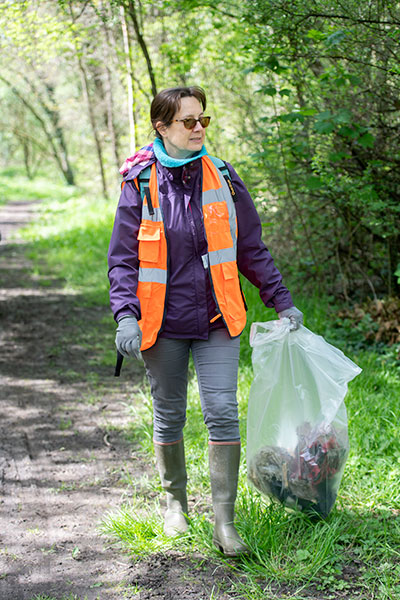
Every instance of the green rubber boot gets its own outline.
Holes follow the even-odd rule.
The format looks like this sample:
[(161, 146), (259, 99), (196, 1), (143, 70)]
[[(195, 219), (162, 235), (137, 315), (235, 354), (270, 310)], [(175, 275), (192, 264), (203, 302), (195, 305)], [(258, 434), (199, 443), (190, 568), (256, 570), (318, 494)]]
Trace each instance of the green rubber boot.
[(212, 498), (215, 520), (213, 539), (214, 543), (225, 556), (230, 557), (235, 557), (245, 554), (249, 554), (249, 549), (244, 543), (240, 537), (234, 526), (234, 507), (237, 491), (239, 463), (240, 463), (240, 444), (227, 444), (209, 443), (209, 462)]
[(187, 478), (185, 462), (184, 445), (183, 439), (177, 443), (165, 445), (154, 442), (155, 455), (163, 489), (166, 490), (167, 508), (164, 518), (164, 532), (169, 538), (186, 532), (188, 527), (185, 515), (188, 513), (186, 488)]

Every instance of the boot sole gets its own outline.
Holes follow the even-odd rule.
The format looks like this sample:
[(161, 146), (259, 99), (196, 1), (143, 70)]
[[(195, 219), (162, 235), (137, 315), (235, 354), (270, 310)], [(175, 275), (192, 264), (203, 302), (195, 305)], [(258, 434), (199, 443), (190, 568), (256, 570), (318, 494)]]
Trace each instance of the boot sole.
[(240, 551), (225, 551), (224, 547), (222, 545), (217, 539), (213, 538), (213, 542), (216, 547), (225, 557), (230, 558), (236, 558), (242, 556), (250, 555), (251, 551), (247, 548)]

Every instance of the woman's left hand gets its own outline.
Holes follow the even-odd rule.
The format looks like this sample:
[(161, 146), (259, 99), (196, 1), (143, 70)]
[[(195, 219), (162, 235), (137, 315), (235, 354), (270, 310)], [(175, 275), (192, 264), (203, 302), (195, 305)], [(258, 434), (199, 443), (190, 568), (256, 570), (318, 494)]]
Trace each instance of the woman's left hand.
[(293, 330), (298, 330), (299, 326), (303, 324), (303, 313), (294, 306), (284, 310), (278, 313), (279, 318), (289, 318), (291, 322)]

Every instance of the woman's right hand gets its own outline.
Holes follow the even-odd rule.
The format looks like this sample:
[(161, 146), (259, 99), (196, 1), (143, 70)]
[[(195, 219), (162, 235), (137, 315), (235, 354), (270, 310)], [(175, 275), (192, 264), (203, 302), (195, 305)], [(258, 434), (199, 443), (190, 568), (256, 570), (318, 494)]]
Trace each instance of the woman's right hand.
[(117, 327), (115, 343), (118, 351), (125, 357), (133, 357), (139, 360), (142, 360), (140, 349), (142, 337), (142, 333), (136, 318), (132, 315), (123, 315), (118, 321), (118, 327)]

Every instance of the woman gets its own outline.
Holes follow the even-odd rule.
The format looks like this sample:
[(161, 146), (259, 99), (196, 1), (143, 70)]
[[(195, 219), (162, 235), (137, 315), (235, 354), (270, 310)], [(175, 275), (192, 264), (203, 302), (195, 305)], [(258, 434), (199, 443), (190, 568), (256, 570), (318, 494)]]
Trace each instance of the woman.
[(154, 144), (144, 148), (125, 163), (123, 187), (116, 215), (109, 251), (109, 270), (111, 306), (117, 323), (116, 347), (123, 356), (143, 357), (151, 389), (154, 417), (153, 421), (155, 454), (162, 484), (167, 496), (164, 530), (167, 535), (176, 535), (187, 530), (186, 472), (183, 439), (186, 411), (188, 361), (190, 352), (195, 364), (204, 419), (209, 435), (209, 466), (215, 523), (213, 541), (224, 554), (230, 557), (249, 552), (233, 525), (240, 456), (240, 440), (236, 394), (240, 335), (246, 323), (246, 309), (239, 282), (238, 270), (258, 288), (266, 307), (274, 307), (280, 317), (288, 316), (296, 328), (302, 320), (302, 313), (295, 308), (289, 292), (282, 282), (282, 278), (261, 238), (261, 224), (253, 203), (242, 181), (230, 165), (220, 171), (221, 161), (209, 158), (204, 144), (206, 128), (211, 118), (205, 115), (206, 99), (204, 91), (198, 87), (179, 87), (160, 91), (151, 104), (151, 120), (156, 136)]

